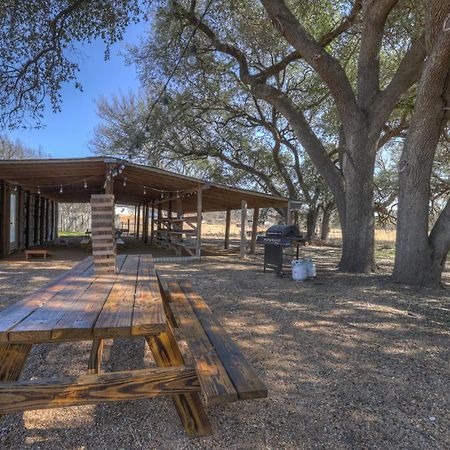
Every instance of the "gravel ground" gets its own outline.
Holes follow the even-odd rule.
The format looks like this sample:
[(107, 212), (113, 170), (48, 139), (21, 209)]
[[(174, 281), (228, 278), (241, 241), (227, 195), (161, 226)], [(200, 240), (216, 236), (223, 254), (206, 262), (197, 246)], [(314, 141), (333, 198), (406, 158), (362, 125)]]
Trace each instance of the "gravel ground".
[[(207, 258), (201, 262), (159, 264), (160, 271), (165, 277), (188, 278), (212, 308), (268, 386), (268, 399), (230, 404), (207, 409), (216, 434), (205, 438), (190, 439), (185, 436), (170, 399), (161, 399), (25, 412), (4, 417), (0, 425), (0, 448), (85, 449), (286, 449), (320, 448), (343, 449), (449, 449), (450, 445), (449, 291), (415, 290), (390, 283), (387, 275), (393, 263), (387, 256), (381, 260), (379, 274), (365, 276), (336, 273), (338, 250), (324, 247), (307, 249), (318, 263), (318, 276), (315, 281), (299, 283), (262, 273), (260, 261), (252, 258), (243, 263), (229, 257)], [(0, 306), (5, 307), (72, 265), (70, 261), (27, 262), (16, 261), (0, 263)], [(84, 373), (90, 349), (86, 343), (34, 346), (22, 378), (54, 377)], [(102, 365), (105, 371), (153, 366), (151, 355), (142, 340), (107, 342)]]

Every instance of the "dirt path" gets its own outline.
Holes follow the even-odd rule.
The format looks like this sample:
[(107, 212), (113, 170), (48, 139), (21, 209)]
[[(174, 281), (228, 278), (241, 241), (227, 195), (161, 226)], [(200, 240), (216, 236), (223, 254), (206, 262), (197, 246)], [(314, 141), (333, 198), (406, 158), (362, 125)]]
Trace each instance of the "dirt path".
[[(450, 300), (448, 291), (414, 290), (391, 284), (388, 279), (390, 259), (381, 260), (380, 274), (367, 276), (340, 274), (334, 270), (337, 254), (335, 248), (308, 249), (318, 263), (318, 278), (314, 281), (300, 284), (263, 273), (253, 259), (243, 263), (225, 258), (207, 259), (200, 263), (158, 264), (164, 277), (188, 278), (204, 297), (268, 385), (269, 399), (210, 408), (209, 413), (216, 432), (212, 437), (191, 440), (185, 437), (170, 401), (165, 399), (29, 412), (4, 417), (0, 425), (0, 448), (131, 449), (149, 448), (255, 449), (308, 448), (352, 449), (371, 448), (450, 449), (450, 383), (449, 352)], [(44, 345), (35, 347), (24, 372), (26, 378), (81, 373), (85, 370), (89, 351), (87, 344)], [(64, 268), (56, 263), (41, 263), (40, 270), (29, 265), (25, 268), (0, 264), (0, 298), (3, 306), (42, 284), (49, 275), (41, 270), (45, 264), (52, 268), (51, 277)], [(143, 342), (114, 341), (105, 351), (103, 369), (108, 370), (145, 367), (154, 364)]]

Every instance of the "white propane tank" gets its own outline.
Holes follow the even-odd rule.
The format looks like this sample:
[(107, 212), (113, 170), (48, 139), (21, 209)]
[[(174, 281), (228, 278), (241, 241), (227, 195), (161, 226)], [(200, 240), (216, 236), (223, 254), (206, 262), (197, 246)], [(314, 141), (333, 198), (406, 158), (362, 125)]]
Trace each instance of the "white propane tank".
[(307, 277), (310, 278), (315, 278), (316, 276), (316, 266), (312, 258), (308, 258), (306, 259), (307, 271)]
[(297, 260), (293, 260), (292, 263), (292, 279), (295, 281), (305, 281), (308, 277), (308, 273), (307, 262), (303, 259), (299, 259)]

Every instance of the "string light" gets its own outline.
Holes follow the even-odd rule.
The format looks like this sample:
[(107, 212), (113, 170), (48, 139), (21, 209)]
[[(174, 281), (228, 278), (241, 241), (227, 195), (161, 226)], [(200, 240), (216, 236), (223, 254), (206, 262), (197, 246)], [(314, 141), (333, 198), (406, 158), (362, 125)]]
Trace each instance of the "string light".
[(84, 183), (84, 188), (87, 189), (88, 185), (87, 187), (87, 182), (85, 178)]
[(63, 192), (63, 187), (61, 184), (59, 192), (61, 195)]
[(38, 184), (37, 189), (37, 194), (41, 194), (40, 187)]
[(124, 177), (123, 184), (124, 187), (128, 186), (127, 185), (127, 177)]
[(144, 186), (143, 193), (145, 196), (147, 192), (146, 191), (146, 186)]

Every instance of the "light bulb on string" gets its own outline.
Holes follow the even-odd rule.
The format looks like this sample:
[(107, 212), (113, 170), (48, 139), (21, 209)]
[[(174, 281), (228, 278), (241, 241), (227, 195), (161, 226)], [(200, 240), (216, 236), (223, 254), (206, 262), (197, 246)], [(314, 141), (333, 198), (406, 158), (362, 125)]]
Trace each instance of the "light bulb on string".
[(145, 196), (147, 192), (146, 191), (146, 186), (144, 186), (143, 193)]
[(84, 189), (87, 189), (88, 185), (87, 187), (87, 182), (85, 178), (84, 183)]
[(61, 184), (59, 192), (61, 195), (63, 192), (63, 187)]
[(123, 181), (123, 186), (126, 187), (127, 185), (127, 177), (125, 177)]
[(40, 187), (41, 186), (37, 186), (37, 194), (41, 195), (39, 194), (41, 194)]

